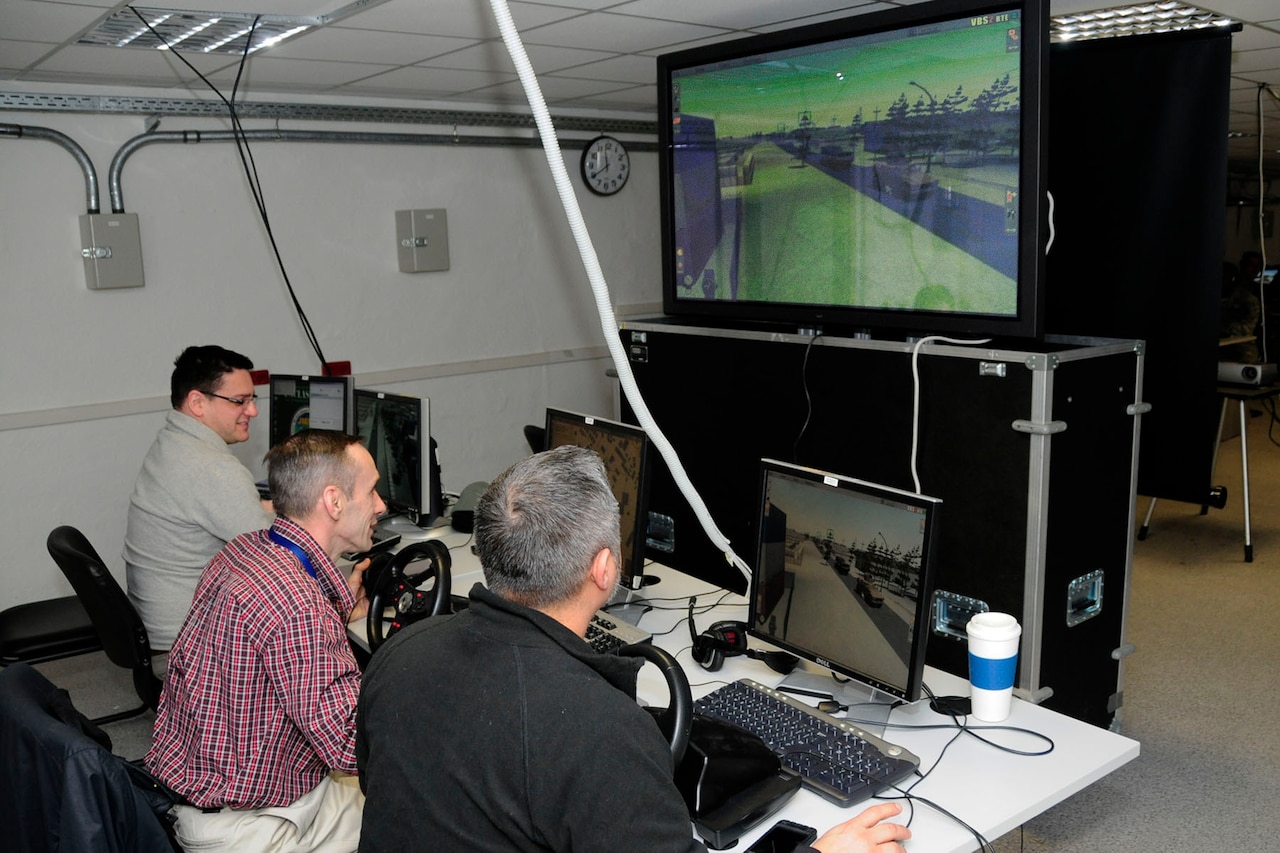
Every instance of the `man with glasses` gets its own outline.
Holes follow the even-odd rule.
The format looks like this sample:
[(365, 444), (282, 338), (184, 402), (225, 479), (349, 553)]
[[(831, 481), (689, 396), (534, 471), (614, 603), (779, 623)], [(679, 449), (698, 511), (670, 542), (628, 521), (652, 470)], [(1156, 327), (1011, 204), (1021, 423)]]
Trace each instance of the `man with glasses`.
[(268, 527), (273, 517), (269, 504), (260, 500), (251, 472), (229, 451), (229, 445), (248, 440), (250, 421), (258, 415), (249, 358), (235, 352), (212, 345), (187, 347), (176, 360), (171, 379), (171, 410), (145, 457), (130, 499), (124, 547), (128, 594), (147, 629), (158, 672), (164, 672), (164, 655), (170, 648), (189, 609), (202, 569), (225, 544), (239, 534)]

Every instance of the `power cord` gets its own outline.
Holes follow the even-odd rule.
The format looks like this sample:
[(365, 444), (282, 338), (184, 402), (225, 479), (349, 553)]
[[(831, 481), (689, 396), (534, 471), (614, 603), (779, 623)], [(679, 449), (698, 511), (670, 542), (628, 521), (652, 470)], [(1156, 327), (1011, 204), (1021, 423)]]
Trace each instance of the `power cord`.
[(912, 349), (911, 365), (913, 382), (912, 413), (912, 432), (910, 456), (910, 464), (912, 477), (916, 493), (922, 494), (917, 466), (917, 461), (919, 438), (919, 422), (920, 384), (918, 362), (921, 348), (924, 344), (934, 341), (943, 341), (949, 343), (967, 345), (979, 345), (989, 342), (989, 339), (972, 340), (960, 340), (938, 335), (928, 335), (916, 341)]
[[(896, 785), (890, 787), (901, 795), (896, 797), (879, 795), (880, 800), (903, 800), (908, 807), (907, 827), (914, 819), (915, 803), (920, 803), (951, 819), (974, 836), (980, 851), (992, 851), (991, 843), (980, 832), (953, 813), (931, 800), (913, 793), (915, 787), (925, 780), (940, 764), (949, 748), (966, 734), (1000, 751), (1024, 757), (1038, 757), (1050, 754), (1055, 748), (1054, 740), (1043, 733), (1020, 727), (1000, 725), (973, 726), (968, 724), (967, 715), (952, 711), (944, 713), (951, 717), (951, 723), (921, 725), (892, 723), (887, 719), (883, 722), (845, 717), (847, 721), (860, 725), (910, 730), (955, 729), (955, 733), (940, 750), (937, 758), (926, 771), (916, 770), (916, 778), (906, 789)], [(1046, 743), (1048, 748), (1037, 751), (1019, 749), (998, 743), (978, 732), (1006, 731), (1029, 735)], [(936, 707), (939, 698), (924, 684), (923, 691)], [(845, 765), (840, 765), (856, 772), (856, 768)]]
[(801, 370), (801, 385), (806, 401), (806, 414), (804, 420), (793, 444), (792, 455), (792, 462), (798, 462), (799, 452), (799, 445), (805, 434), (812, 417), (813, 403), (808, 381), (807, 373), (810, 355), (813, 347), (817, 341), (822, 335), (821, 331), (817, 331), (810, 339), (805, 348)]

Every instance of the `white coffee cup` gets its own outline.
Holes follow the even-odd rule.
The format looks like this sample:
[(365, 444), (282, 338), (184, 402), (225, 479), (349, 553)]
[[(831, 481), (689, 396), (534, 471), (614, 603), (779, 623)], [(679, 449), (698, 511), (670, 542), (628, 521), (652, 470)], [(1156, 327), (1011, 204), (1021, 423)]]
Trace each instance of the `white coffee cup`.
[(1011, 614), (987, 612), (974, 615), (967, 624), (972, 715), (979, 720), (987, 722), (1002, 721), (1009, 717), (1022, 627)]

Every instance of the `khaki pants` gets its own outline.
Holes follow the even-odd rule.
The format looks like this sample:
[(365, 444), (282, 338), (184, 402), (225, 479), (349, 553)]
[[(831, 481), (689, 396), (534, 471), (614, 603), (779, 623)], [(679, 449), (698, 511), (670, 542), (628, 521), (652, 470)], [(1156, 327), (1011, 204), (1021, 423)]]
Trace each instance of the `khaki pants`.
[(260, 851), (264, 853), (284, 853), (308, 851), (319, 853), (350, 853), (358, 848), (364, 799), (356, 778), (342, 774), (333, 774), (289, 806), (241, 810), (225, 809), (212, 813), (204, 813), (199, 808), (179, 805), (174, 807), (177, 838), (185, 851)]

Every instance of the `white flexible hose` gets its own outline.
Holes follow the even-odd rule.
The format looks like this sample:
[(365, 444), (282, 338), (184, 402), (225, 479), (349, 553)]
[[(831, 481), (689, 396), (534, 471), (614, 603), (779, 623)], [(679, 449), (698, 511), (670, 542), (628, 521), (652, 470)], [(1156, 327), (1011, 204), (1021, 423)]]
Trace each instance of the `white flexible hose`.
[(666, 463), (677, 486), (688, 502), (712, 543), (725, 553), (726, 559), (749, 577), (749, 568), (731, 549), (729, 542), (716, 526), (701, 498), (689, 480), (676, 453), (653, 419), (640, 393), (621, 341), (609, 291), (565, 166), (558, 139), (538, 83), (505, 0), (489, 0), (504, 41), (527, 97), (541, 138), (550, 170), (594, 295), (604, 337), (616, 369), (621, 387), (641, 426)]
[(919, 356), (921, 348), (924, 344), (935, 341), (966, 345), (977, 345), (988, 343), (990, 339), (970, 340), (960, 340), (938, 335), (931, 335), (920, 338), (913, 346), (911, 363), (913, 382), (912, 438), (910, 456), (910, 462), (911, 472), (916, 494), (923, 494), (917, 467), (917, 460), (919, 436), (919, 413), (920, 383), (918, 365)]

